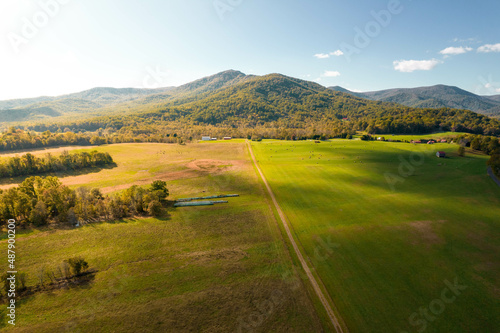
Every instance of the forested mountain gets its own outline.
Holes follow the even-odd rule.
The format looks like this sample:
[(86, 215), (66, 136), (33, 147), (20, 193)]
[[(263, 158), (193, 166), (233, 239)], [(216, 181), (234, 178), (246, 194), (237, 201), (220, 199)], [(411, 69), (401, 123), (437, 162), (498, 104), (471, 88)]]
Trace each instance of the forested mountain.
[[(134, 94), (147, 93), (132, 89), (128, 91), (99, 88), (76, 94), (50, 102), (53, 107), (40, 107), (35, 110), (48, 116), (65, 115), (60, 109), (67, 103), (85, 109), (92, 109), (100, 111), (80, 118), (73, 117), (51, 122), (36, 120), (19, 124), (26, 130), (62, 132), (100, 131), (105, 134), (120, 132), (122, 142), (139, 135), (156, 135), (166, 130), (188, 137), (197, 136), (194, 126), (198, 129), (208, 126), (239, 129), (231, 133), (247, 133), (249, 129), (275, 129), (262, 131), (277, 136), (286, 136), (282, 130), (291, 130), (301, 137), (309, 137), (319, 133), (327, 138), (366, 130), (371, 133), (426, 133), (436, 131), (460, 131), (479, 134), (500, 135), (500, 122), (475, 112), (446, 108), (414, 108), (395, 103), (369, 100), (327, 88), (316, 83), (276, 74), (260, 76), (246, 75), (237, 71), (229, 70), (177, 87), (150, 94), (120, 103), (120, 92), (124, 99), (129, 98)], [(448, 91), (448, 95), (453, 91), (472, 98), (477, 95), (461, 92), (458, 88), (439, 86), (438, 91)], [(30, 108), (15, 109), (19, 113), (31, 118)], [(3, 117), (8, 121), (12, 115), (9, 110), (4, 110)], [(386, 92), (374, 96), (388, 96)], [(107, 103), (106, 107), (98, 107)]]
[(500, 103), (500, 95), (494, 95), (490, 96), (482, 96), (491, 100), (492, 100), (496, 101)]
[(107, 108), (106, 111), (110, 112), (117, 109), (129, 111), (147, 111), (159, 107), (180, 105), (202, 99), (217, 91), (237, 84), (253, 77), (252, 75), (246, 75), (241, 72), (233, 70), (228, 70), (214, 75), (208, 76), (186, 84), (173, 88), (161, 93), (154, 94), (125, 103), (123, 103)]
[(208, 94), (222, 88), (236, 84), (252, 77), (237, 71), (230, 70), (200, 79), (178, 87), (172, 87), (152, 89), (124, 88), (110, 88), (102, 87), (71, 94), (53, 97), (41, 97), (35, 98), (0, 101), (0, 123), (26, 121), (33, 121), (45, 119), (56, 120), (50, 118), (70, 116), (86, 116), (89, 112), (95, 116), (109, 114), (115, 112), (124, 112), (140, 110), (145, 104), (147, 110), (158, 103), (173, 105), (178, 105), (204, 98)]
[(332, 86), (327, 88), (336, 91), (350, 94), (358, 97), (365, 98), (362, 93), (359, 93), (351, 91), (340, 86)]
[(40, 97), (31, 98), (19, 99), (13, 99), (0, 101), (0, 110), (5, 110), (22, 107), (32, 104), (38, 103), (41, 102), (54, 100), (57, 97), (42, 96)]
[(407, 106), (425, 108), (442, 108), (444, 107), (470, 110), (490, 116), (500, 116), (500, 96), (480, 96), (456, 87), (443, 85), (434, 85), (436, 86), (413, 88), (401, 88), (367, 92), (357, 93), (359, 92), (353, 92), (338, 86), (329, 88), (335, 91), (339, 91), (351, 94), (355, 96), (372, 100), (399, 103)]
[(49, 107), (35, 107), (31, 108), (22, 108), (12, 109), (0, 110), (0, 124), (5, 123), (27, 120), (34, 121), (45, 118), (50, 117), (57, 117), (62, 115), (61, 113)]
[[(197, 99), (203, 98), (203, 94), (213, 92), (219, 89), (235, 85), (243, 81), (255, 77), (252, 75), (246, 75), (239, 71), (229, 70), (197, 80), (178, 87), (172, 90), (172, 94), (178, 99), (187, 99), (193, 96), (201, 96)], [(181, 102), (176, 104), (183, 104)]]
[(77, 93), (70, 94), (53, 97), (46, 96), (35, 98), (0, 101), (0, 122), (27, 121), (65, 116), (73, 116), (88, 113), (97, 113), (102, 108), (137, 99), (142, 97), (167, 91), (173, 88), (144, 89), (134, 88), (117, 88), (99, 87)]
[[(161, 128), (193, 135), (192, 131), (186, 128), (196, 126), (203, 127), (208, 125), (227, 128), (240, 129), (273, 128), (275, 134), (284, 129), (290, 129), (303, 136), (310, 136), (321, 132), (325, 137), (366, 130), (371, 133), (427, 133), (435, 131), (460, 131), (481, 134), (500, 135), (500, 121), (470, 111), (445, 108), (438, 109), (426, 108), (414, 108), (394, 103), (367, 100), (344, 93), (334, 91), (316, 83), (293, 78), (278, 74), (271, 74), (263, 76), (245, 77), (235, 84), (201, 94), (192, 101), (189, 97), (181, 104), (177, 105), (178, 100), (145, 104), (131, 103), (133, 112), (125, 112), (115, 115), (49, 125), (40, 124), (27, 126), (27, 129), (39, 131), (51, 130), (94, 131), (100, 129), (111, 131), (127, 131), (128, 136), (157, 132), (161, 132)], [(297, 129), (308, 129), (305, 132)]]

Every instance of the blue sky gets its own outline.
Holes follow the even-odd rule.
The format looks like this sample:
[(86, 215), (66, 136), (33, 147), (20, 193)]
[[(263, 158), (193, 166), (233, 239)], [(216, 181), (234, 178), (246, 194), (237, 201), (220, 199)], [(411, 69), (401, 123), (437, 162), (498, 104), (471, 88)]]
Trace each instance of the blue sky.
[(0, 99), (55, 95), (79, 91), (98, 86), (129, 87), (152, 87), (178, 85), (228, 69), (236, 69), (248, 74), (280, 73), (317, 82), (325, 86), (338, 85), (357, 91), (365, 91), (401, 87), (413, 87), (440, 84), (454, 85), (472, 92), (487, 95), (500, 94), (500, 2), (496, 0), (474, 1), (387, 0), (381, 1), (299, 0), (119, 0), (1, 0), (0, 5)]

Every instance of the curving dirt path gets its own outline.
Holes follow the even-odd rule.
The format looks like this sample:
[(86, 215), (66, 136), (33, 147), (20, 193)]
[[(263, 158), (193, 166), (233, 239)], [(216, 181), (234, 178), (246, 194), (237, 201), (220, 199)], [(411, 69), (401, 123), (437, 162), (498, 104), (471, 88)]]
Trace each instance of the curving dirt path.
[(332, 309), (330, 303), (320, 287), (316, 279), (312, 273), (294, 239), (285, 215), (278, 203), (275, 196), (257, 162), (252, 149), (251, 144), (247, 141), (248, 148), (254, 164), (264, 183), (269, 194), (280, 217), (282, 223), (289, 239), (300, 262), (314, 290), (324, 307), (337, 333), (344, 333), (344, 331), (339, 320)]

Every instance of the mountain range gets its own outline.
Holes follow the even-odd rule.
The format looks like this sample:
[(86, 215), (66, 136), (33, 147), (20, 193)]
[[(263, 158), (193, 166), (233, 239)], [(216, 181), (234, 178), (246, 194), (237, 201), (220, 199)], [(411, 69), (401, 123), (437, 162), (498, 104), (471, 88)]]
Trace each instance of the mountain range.
[(500, 95), (486, 96), (477, 95), (454, 86), (438, 85), (433, 86), (413, 88), (399, 88), (376, 91), (364, 92), (354, 92), (338, 86), (328, 87), (332, 90), (350, 94), (358, 97), (378, 101), (392, 102), (412, 107), (427, 108), (441, 108), (445, 107), (459, 109), (464, 109), (495, 117), (500, 117)]
[(174, 88), (143, 89), (133, 88), (120, 88), (99, 87), (80, 92), (53, 97), (45, 96), (35, 98), (19, 99), (0, 101), (0, 123), (4, 122), (21, 121), (29, 121), (66, 116), (80, 116), (95, 113), (100, 109), (113, 106), (127, 101), (139, 99), (142, 97), (160, 93), (170, 90)]
[[(410, 89), (394, 89), (375, 92), (358, 93), (339, 87), (327, 88), (317, 83), (277, 74), (270, 74), (262, 76), (249, 75), (233, 70), (229, 70), (197, 80), (178, 87), (151, 89), (123, 88), (95, 88), (77, 93), (53, 97), (45, 97), (0, 101), (0, 124), (6, 125), (12, 122), (48, 122), (87, 119), (94, 117), (159, 112), (163, 114), (163, 119), (177, 119), (181, 117), (195, 122), (215, 124), (223, 122), (233, 122), (239, 119), (256, 123), (274, 121), (303, 122), (308, 119), (335, 121), (344, 118), (354, 118), (379, 119), (383, 116), (395, 117), (410, 112), (424, 113), (412, 107), (439, 109), (445, 107), (459, 109), (469, 109), (492, 116), (500, 115), (500, 96), (479, 96), (458, 88), (441, 85)], [(456, 117), (465, 117), (466, 113), (457, 113), (453, 111), (454, 123), (461, 121)], [(432, 118), (431, 112), (427, 111), (425, 118)]]

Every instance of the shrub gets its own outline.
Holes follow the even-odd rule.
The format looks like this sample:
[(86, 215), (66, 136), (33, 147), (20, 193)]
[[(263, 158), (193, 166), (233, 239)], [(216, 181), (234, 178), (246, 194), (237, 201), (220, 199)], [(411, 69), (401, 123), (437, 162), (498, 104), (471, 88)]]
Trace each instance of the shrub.
[(71, 269), (71, 271), (74, 275), (78, 275), (84, 272), (88, 269), (88, 263), (81, 257), (75, 257), (67, 260), (64, 262), (67, 262)]
[(47, 223), (48, 213), (47, 207), (45, 203), (42, 201), (38, 201), (35, 206), (32, 210), (29, 219), (35, 226), (39, 226), (44, 225)]
[(153, 216), (156, 217), (160, 216), (162, 212), (162, 206), (160, 202), (156, 200), (154, 200), (150, 202), (148, 206), (148, 213)]
[(465, 148), (463, 146), (459, 146), (458, 149), (458, 156), (459, 156), (463, 157), (465, 154)]

